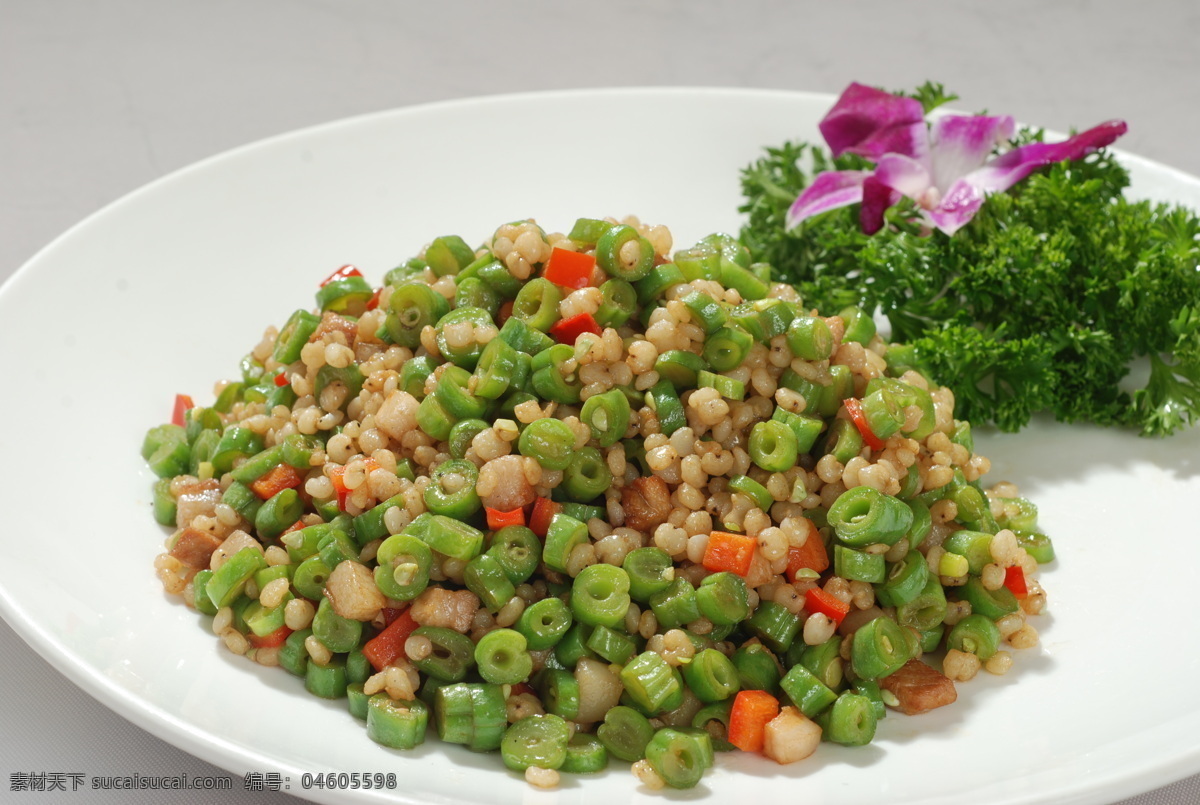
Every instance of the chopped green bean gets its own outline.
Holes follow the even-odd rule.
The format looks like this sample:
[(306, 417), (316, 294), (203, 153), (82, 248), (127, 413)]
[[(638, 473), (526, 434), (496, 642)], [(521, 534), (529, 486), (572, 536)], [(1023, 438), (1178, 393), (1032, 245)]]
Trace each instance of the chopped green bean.
[(820, 720), (824, 730), (822, 737), (829, 741), (848, 746), (858, 746), (865, 745), (873, 739), (876, 731), (877, 721), (874, 709), (870, 700), (864, 695), (847, 692), (839, 696), (824, 718)]
[(622, 625), (630, 603), (630, 581), (628, 575), (622, 568), (605, 564), (597, 564), (583, 568), (575, 578), (571, 588), (570, 605), (572, 614), (577, 621), (592, 626), (604, 626), (616, 628)]
[(705, 649), (694, 655), (691, 661), (683, 666), (683, 676), (690, 690), (703, 702), (711, 702), (722, 701), (735, 695), (741, 689), (737, 671), (732, 661), (718, 650), (710, 648)]
[(422, 673), (445, 682), (458, 682), (464, 680), (469, 670), (475, 665), (475, 647), (470, 638), (451, 629), (433, 626), (419, 626), (411, 635), (428, 640), (430, 644), (430, 653), (421, 659), (412, 659), (413, 666)]
[(486, 681), (498, 684), (514, 684), (527, 680), (532, 670), (532, 659), (527, 649), (527, 641), (521, 633), (513, 629), (499, 628), (485, 634), (475, 645), (474, 656), (478, 672)]
[(589, 501), (604, 493), (612, 483), (612, 475), (602, 454), (594, 447), (585, 447), (572, 453), (570, 462), (564, 471), (561, 487), (572, 500), (583, 502)]
[(683, 699), (683, 687), (677, 672), (658, 653), (647, 651), (640, 654), (624, 666), (619, 674), (626, 693), (637, 707), (647, 714), (654, 715), (673, 710), (681, 704)]
[(893, 545), (907, 533), (913, 521), (913, 511), (901, 500), (885, 495), (869, 486), (859, 486), (843, 492), (829, 509), (828, 519), (842, 543), (852, 547), (862, 547), (880, 543)]
[(794, 467), (798, 456), (798, 440), (789, 426), (775, 420), (769, 420), (755, 423), (751, 431), (748, 446), (751, 460), (760, 468), (769, 472), (784, 472)]
[(658, 730), (645, 749), (646, 759), (653, 769), (668, 786), (678, 789), (694, 788), (705, 770), (711, 765), (713, 751), (708, 733), (676, 730), (667, 726)]
[[(615, 225), (599, 237), (596, 243), (596, 260), (600, 267), (611, 276), (630, 282), (640, 280), (650, 273), (654, 263), (654, 248), (647, 239), (639, 235), (635, 228), (625, 225)], [(627, 261), (625, 245), (630, 243), (636, 243), (636, 256), (632, 262)]]
[(500, 747), (502, 759), (506, 767), (515, 771), (523, 771), (530, 767), (557, 769), (566, 761), (568, 743), (571, 737), (571, 730), (562, 717), (550, 713), (529, 715), (513, 723), (506, 731)]
[(644, 758), (646, 747), (654, 735), (655, 731), (648, 718), (631, 707), (622, 704), (612, 708), (606, 713), (603, 721), (596, 730), (596, 736), (609, 753), (621, 760), (633, 762)]
[(366, 719), (368, 736), (374, 741), (382, 745), (398, 749), (412, 749), (424, 742), (430, 713), (425, 703), (419, 700), (394, 700), (385, 693), (378, 693), (368, 698)]
[(534, 458), (545, 469), (553, 471), (565, 470), (570, 463), (574, 453), (575, 435), (563, 420), (545, 417), (533, 421), (522, 431), (517, 443), (518, 450), (522, 455)]

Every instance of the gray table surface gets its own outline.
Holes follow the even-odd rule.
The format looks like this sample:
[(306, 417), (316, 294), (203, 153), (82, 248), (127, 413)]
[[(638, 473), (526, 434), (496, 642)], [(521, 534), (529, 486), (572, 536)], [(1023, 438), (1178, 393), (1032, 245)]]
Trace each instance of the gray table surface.
[[(1024, 121), (1062, 130), (1120, 116), (1130, 123), (1122, 147), (1200, 175), (1200, 79), (1200, 7), (1194, 0), (949, 2), (898, 3), (874, 0), (851, 4), (748, 0), (721, 3), (704, 0), (596, 0), (592, 2), (384, 2), (380, 0), (210, 0), (206, 2), (114, 0), (0, 0), (0, 282), (70, 225), (139, 186), (199, 159), (260, 138), (349, 115), (433, 101), (519, 91), (615, 86), (722, 86), (840, 91), (851, 80), (907, 88), (929, 79), (944, 81), (963, 97), (963, 106), (1009, 112)], [(39, 773), (99, 775), (221, 775), (225, 773), (137, 728), (76, 688), (0, 621), (0, 801), (197, 803), (217, 801), (202, 792), (15, 793), (13, 775)], [(1177, 805), (1200, 802), (1200, 775), (1124, 801), (1121, 805)], [(288, 794), (243, 792), (240, 788), (219, 802), (294, 803)]]

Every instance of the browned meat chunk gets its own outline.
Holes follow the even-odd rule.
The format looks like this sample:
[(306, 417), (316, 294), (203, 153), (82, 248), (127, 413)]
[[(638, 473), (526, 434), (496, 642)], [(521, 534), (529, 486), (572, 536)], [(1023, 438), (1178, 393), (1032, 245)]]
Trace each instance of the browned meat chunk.
[(624, 510), (626, 526), (648, 534), (667, 520), (672, 508), (669, 489), (664, 481), (655, 475), (647, 478), (638, 478), (622, 490), (622, 505)]
[(345, 338), (345, 345), (353, 347), (357, 334), (357, 323), (335, 313), (327, 311), (323, 314), (320, 324), (309, 340), (316, 341), (328, 334), (335, 332), (342, 332)]
[(181, 528), (189, 526), (195, 517), (202, 515), (210, 517), (214, 515), (216, 505), (221, 502), (222, 494), (219, 483), (215, 478), (202, 481), (198, 480), (187, 484), (179, 491), (176, 500), (177, 506), (176, 525)]
[(468, 590), (452, 591), (437, 587), (430, 587), (414, 600), (410, 611), (414, 621), (423, 626), (435, 626), (449, 628), (461, 633), (465, 633), (470, 630), (472, 621), (480, 603), (478, 597)]
[(386, 599), (376, 586), (374, 576), (370, 569), (358, 562), (347, 560), (339, 563), (329, 575), (324, 592), (334, 612), (341, 617), (359, 621), (371, 621), (386, 603)]
[(533, 503), (536, 498), (535, 488), (526, 476), (525, 469), (526, 459), (520, 456), (507, 455), (489, 461), (480, 469), (476, 487), (484, 506), (501, 511), (511, 511)]
[(210, 533), (189, 527), (180, 530), (173, 546), (169, 549), (169, 554), (184, 564), (197, 570), (208, 568), (213, 553), (222, 543), (222, 539)]
[(881, 688), (893, 693), (898, 700), (897, 709), (908, 715), (920, 714), (955, 701), (957, 697), (954, 682), (942, 673), (917, 659), (911, 659), (895, 673), (879, 680)]

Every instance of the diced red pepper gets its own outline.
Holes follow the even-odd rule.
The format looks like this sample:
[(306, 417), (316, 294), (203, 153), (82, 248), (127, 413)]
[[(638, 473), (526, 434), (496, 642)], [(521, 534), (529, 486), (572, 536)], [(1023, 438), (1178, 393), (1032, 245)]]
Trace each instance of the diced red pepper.
[(510, 696), (515, 696), (523, 694), (535, 694), (535, 690), (526, 682), (519, 682), (511, 687)]
[(281, 626), (280, 628), (264, 636), (259, 636), (250, 631), (246, 636), (248, 641), (252, 647), (259, 648), (276, 648), (282, 645), (293, 631), (286, 626)]
[(177, 394), (175, 397), (173, 413), (171, 423), (180, 426), (185, 426), (186, 422), (185, 417), (185, 413), (196, 406), (190, 396), (181, 394)]
[[(337, 495), (338, 507), (344, 511), (346, 501), (352, 492), (344, 483), (345, 466), (335, 466), (328, 467), (327, 474), (334, 486)], [(367, 458), (363, 460), (365, 471), (368, 475), (373, 471), (380, 468), (379, 464), (372, 458)]]
[(1006, 567), (1004, 585), (1018, 598), (1024, 598), (1028, 596), (1028, 587), (1026, 578), (1023, 569), (1019, 566)]
[(727, 737), (729, 742), (743, 751), (752, 752), (761, 751), (764, 746), (766, 725), (780, 713), (780, 702), (768, 692), (760, 690), (743, 690), (736, 695), (730, 713)]
[(702, 560), (702, 565), (708, 570), (715, 572), (730, 571), (744, 578), (750, 570), (758, 540), (750, 536), (721, 531), (713, 531), (710, 535)]
[(286, 371), (278, 373), (274, 378), (274, 385), (277, 387), (283, 387), (291, 384), (289, 380), (288, 380)]
[(282, 532), (278, 535), (281, 537), (285, 535), (296, 531), (301, 530), (305, 527), (303, 520), (298, 520)]
[(303, 479), (302, 474), (293, 467), (287, 464), (279, 464), (251, 483), (250, 487), (260, 499), (267, 500), (282, 490), (299, 486)]
[(562, 505), (548, 498), (538, 497), (535, 502), (528, 523), (529, 528), (541, 539), (545, 539), (550, 523), (554, 516), (562, 511)]
[(819, 612), (833, 619), (836, 623), (840, 624), (850, 610), (850, 604), (845, 602), (820, 588), (813, 587), (807, 590), (805, 594), (806, 598), (805, 608), (811, 613)]
[(576, 290), (581, 289), (590, 285), (596, 262), (594, 256), (555, 247), (543, 271), (543, 276), (558, 285)]
[(847, 398), (843, 403), (852, 421), (862, 436), (865, 443), (873, 450), (883, 449), (884, 443), (875, 435), (865, 417), (860, 400), (856, 398)]
[(382, 288), (377, 288), (366, 304), (366, 310), (373, 310), (377, 308), (379, 304)]
[(344, 265), (333, 272), (320, 283), (320, 286), (323, 287), (331, 282), (354, 276), (362, 277), (361, 271), (352, 265)]
[(347, 498), (349, 497), (351, 490), (345, 486), (344, 480), (345, 466), (328, 466), (327, 475), (333, 484), (337, 497), (337, 504), (339, 509), (344, 511)]
[(384, 607), (381, 611), (385, 624), (385, 626), (392, 623), (402, 614), (406, 611), (407, 607), (394, 608), (392, 607)]
[(525, 526), (525, 514), (522, 508), (509, 511), (501, 511), (496, 509), (485, 507), (487, 525), (489, 530), (495, 531), (505, 527), (514, 525)]
[(380, 671), (404, 655), (404, 649), (407, 639), (418, 626), (411, 614), (411, 607), (403, 611), (396, 619), (377, 635), (366, 642), (362, 649), (363, 654), (377, 671)]
[(809, 525), (809, 535), (802, 546), (789, 548), (787, 574), (789, 581), (796, 582), (796, 572), (802, 569), (808, 569), (821, 573), (828, 569), (830, 562), (827, 550), (813, 523), (805, 518)]
[(514, 300), (509, 299), (504, 301), (498, 310), (496, 318), (497, 324), (502, 326), (512, 314), (514, 307)]
[(568, 319), (559, 320), (548, 332), (561, 343), (574, 346), (578, 337), (585, 332), (601, 336), (602, 331), (592, 314), (588, 313), (581, 313)]

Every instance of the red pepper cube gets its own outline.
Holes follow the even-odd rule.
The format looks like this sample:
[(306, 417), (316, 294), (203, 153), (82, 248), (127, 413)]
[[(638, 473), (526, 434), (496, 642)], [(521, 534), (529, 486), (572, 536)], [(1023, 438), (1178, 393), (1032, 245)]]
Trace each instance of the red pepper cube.
[(558, 285), (575, 290), (579, 290), (590, 285), (596, 261), (594, 256), (555, 247), (543, 271), (543, 277)]
[(250, 487), (261, 500), (268, 500), (282, 490), (299, 486), (303, 480), (303, 476), (298, 470), (287, 464), (279, 464), (251, 483)]
[(185, 413), (196, 406), (189, 395), (177, 394), (175, 398), (172, 418), (171, 423), (178, 426), (185, 426), (186, 422)]
[(849, 612), (851, 605), (819, 588), (810, 588), (805, 592), (806, 600), (805, 608), (811, 613), (816, 612), (824, 614), (833, 619), (839, 625)]
[(855, 398), (847, 398), (843, 403), (852, 421), (862, 436), (865, 443), (873, 450), (880, 450), (884, 448), (884, 442), (877, 437), (870, 427), (862, 408), (861, 401)]
[(333, 272), (320, 283), (321, 288), (333, 281), (347, 278), (353, 276), (362, 277), (361, 271), (352, 265), (344, 265)]
[(509, 511), (502, 511), (495, 509), (485, 507), (487, 525), (489, 530), (495, 531), (508, 526), (525, 526), (525, 514), (522, 508)]
[(1024, 598), (1028, 596), (1028, 587), (1026, 578), (1023, 569), (1019, 566), (1006, 567), (1004, 584), (1013, 594), (1016, 598)]
[(411, 608), (407, 608), (382, 631), (363, 645), (362, 653), (377, 671), (381, 671), (405, 655), (405, 644), (408, 638), (419, 625), (412, 617)]
[(824, 572), (831, 565), (828, 552), (821, 537), (814, 524), (806, 518), (809, 525), (809, 534), (803, 545), (789, 548), (787, 572), (788, 581), (795, 582), (797, 573), (804, 568), (820, 573)]
[(554, 516), (562, 511), (561, 504), (550, 499), (538, 497), (535, 501), (528, 522), (528, 526), (539, 538), (544, 540), (550, 523)]
[(582, 313), (568, 319), (560, 320), (549, 331), (552, 336), (561, 343), (574, 346), (579, 336), (586, 332), (599, 336), (603, 332), (591, 313)]
[(743, 577), (749, 573), (758, 541), (750, 536), (721, 531), (713, 531), (710, 535), (702, 560), (702, 566), (713, 572), (729, 571)]
[(287, 638), (293, 631), (285, 625), (276, 630), (264, 636), (259, 636), (250, 631), (246, 636), (249, 643), (252, 647), (259, 648), (277, 648), (283, 645)]
[(768, 692), (760, 690), (743, 690), (736, 695), (731, 710), (727, 738), (730, 743), (747, 752), (762, 751), (765, 741), (765, 726), (780, 713), (779, 701)]

